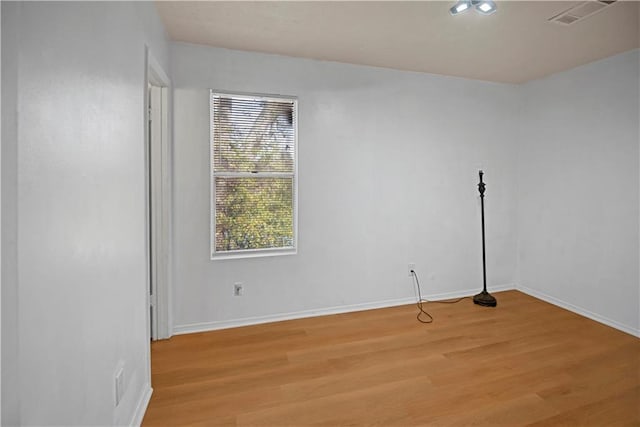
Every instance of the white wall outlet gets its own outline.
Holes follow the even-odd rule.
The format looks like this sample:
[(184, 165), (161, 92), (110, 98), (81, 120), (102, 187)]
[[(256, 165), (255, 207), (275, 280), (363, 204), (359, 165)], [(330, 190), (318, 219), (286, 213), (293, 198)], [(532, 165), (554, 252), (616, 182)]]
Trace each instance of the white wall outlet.
[(233, 295), (236, 296), (242, 296), (243, 294), (244, 287), (242, 282), (237, 282), (235, 283), (234, 284), (233, 291)]
[(114, 378), (115, 396), (115, 406), (117, 407), (121, 401), (124, 394), (124, 366), (120, 366), (117, 370)]
[(407, 273), (408, 271), (408, 277), (413, 277), (413, 275), (412, 271), (415, 271), (415, 263), (409, 263)]

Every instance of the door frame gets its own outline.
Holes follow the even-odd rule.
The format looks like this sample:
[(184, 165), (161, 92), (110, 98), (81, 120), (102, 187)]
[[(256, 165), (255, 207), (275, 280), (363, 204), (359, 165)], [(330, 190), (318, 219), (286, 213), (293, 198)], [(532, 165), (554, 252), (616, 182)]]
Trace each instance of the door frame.
[[(148, 337), (147, 341), (170, 338), (172, 334), (171, 301), (172, 284), (171, 257), (171, 207), (172, 203), (171, 178), (171, 149), (170, 104), (171, 81), (159, 63), (146, 45), (146, 59), (144, 115), (145, 151), (145, 211), (147, 276), (146, 291), (146, 311)], [(160, 98), (150, 103), (149, 86), (154, 87), (152, 94)], [(156, 316), (151, 326), (150, 309), (153, 305)], [(149, 119), (157, 131), (150, 136), (149, 125)], [(150, 150), (151, 144), (160, 150), (152, 156)], [(150, 191), (153, 191), (153, 209), (150, 208)], [(152, 283), (151, 269), (153, 269), (155, 279)], [(151, 178), (151, 171), (155, 172)]]

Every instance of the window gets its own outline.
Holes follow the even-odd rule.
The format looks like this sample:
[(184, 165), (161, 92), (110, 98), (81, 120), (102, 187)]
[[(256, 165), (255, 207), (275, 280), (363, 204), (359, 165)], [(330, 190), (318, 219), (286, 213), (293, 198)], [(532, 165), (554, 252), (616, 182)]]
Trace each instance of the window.
[(296, 253), (297, 143), (297, 100), (293, 98), (256, 96), (216, 93), (212, 91), (210, 103), (211, 109), (211, 171), (212, 182), (211, 227), (211, 258), (287, 254)]

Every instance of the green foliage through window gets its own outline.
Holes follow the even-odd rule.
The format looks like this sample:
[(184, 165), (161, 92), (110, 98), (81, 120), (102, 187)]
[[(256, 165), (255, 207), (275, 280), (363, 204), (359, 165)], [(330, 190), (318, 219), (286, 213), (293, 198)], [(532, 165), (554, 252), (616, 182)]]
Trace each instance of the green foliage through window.
[(295, 205), (296, 103), (295, 99), (264, 98), (217, 94), (212, 93), (211, 101), (212, 115), (212, 143), (213, 187), (215, 195), (214, 212), (214, 253), (222, 253), (232, 251), (263, 249), (293, 248), (295, 241), (294, 231)]

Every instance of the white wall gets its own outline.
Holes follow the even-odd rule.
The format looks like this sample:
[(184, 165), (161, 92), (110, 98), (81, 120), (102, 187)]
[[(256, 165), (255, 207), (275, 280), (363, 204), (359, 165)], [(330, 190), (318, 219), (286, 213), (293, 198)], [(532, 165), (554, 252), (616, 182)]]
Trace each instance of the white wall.
[[(1, 311), (1, 294), (1, 261), (0, 263), (0, 332), (1, 330), (1, 318), (2, 320)], [(2, 13), (2, 8), (0, 5), (0, 47), (1, 45)], [(1, 86), (2, 75), (1, 70), (2, 69), (1, 62), (1, 54), (0, 57), (0, 94), (2, 93)], [(1, 195), (1, 176), (2, 178), (1, 169), (1, 147), (0, 150), (0, 197)], [(0, 374), (0, 402), (2, 401), (2, 378)], [(2, 347), (2, 343), (0, 338), (0, 367), (1, 365)], [(2, 419), (2, 405), (0, 404), (0, 424)], [(0, 118), (2, 117), (1, 110), (1, 101), (0, 104)], [(2, 229), (0, 226), (0, 243), (1, 241), (1, 233)], [(0, 135), (2, 134), (1, 129), (1, 119), (0, 122)], [(1, 254), (1, 244), (0, 247), (0, 260), (2, 259)], [(1, 208), (0, 210), (0, 225), (1, 223)], [(1, 46), (0, 48), (1, 53)], [(1, 141), (1, 135), (0, 138)]]
[[(488, 276), (490, 285), (514, 285), (516, 237), (515, 220), (515, 124), (517, 101), (514, 86), (359, 66), (234, 51), (184, 44), (172, 44), (172, 74), (174, 86), (174, 320), (177, 333), (285, 317), (352, 308), (359, 304), (381, 305), (413, 301), (414, 291), (407, 273), (407, 263), (414, 262), (422, 280), (423, 292), (430, 295), (472, 293), (482, 288), (479, 196), (476, 188), (478, 167), (485, 168), (487, 185)], [(211, 261), (209, 254), (209, 88), (230, 91), (293, 95), (299, 97), (299, 250), (296, 256)], [(232, 287), (237, 280), (245, 283), (245, 296), (232, 297)]]
[[(102, 425), (131, 423), (149, 390), (146, 314), (146, 298), (144, 144), (145, 42), (166, 69), (168, 62), (167, 40), (153, 3), (139, 2), (3, 3), (2, 50), (3, 79), (2, 212), (3, 228), (2, 309), (2, 348), (3, 424), (44, 425)], [(120, 406), (114, 407), (114, 375), (117, 364), (124, 364), (126, 391)], [(5, 121), (16, 121), (11, 129), (5, 126)], [(8, 271), (5, 261), (15, 263)]]
[(18, 57), (17, 30), (19, 7), (17, 2), (1, 2), (0, 7), (2, 11), (2, 43), (1, 47), (2, 59), (2, 131), (1, 160), (2, 186), (1, 190), (2, 202), (1, 226), (2, 230), (1, 243), (2, 247), (1, 288), (2, 317), (1, 332), (2, 351), (1, 360), (2, 414), (1, 425), (17, 425), (19, 421), (18, 382), (18, 324), (17, 249), (17, 119), (16, 115), (17, 95), (17, 73)]
[(528, 84), (523, 87), (523, 114), (519, 143), (519, 186), (518, 237), (519, 285), (523, 290), (580, 312), (634, 334), (640, 335), (639, 310), (639, 163), (639, 51), (635, 50), (593, 63)]

